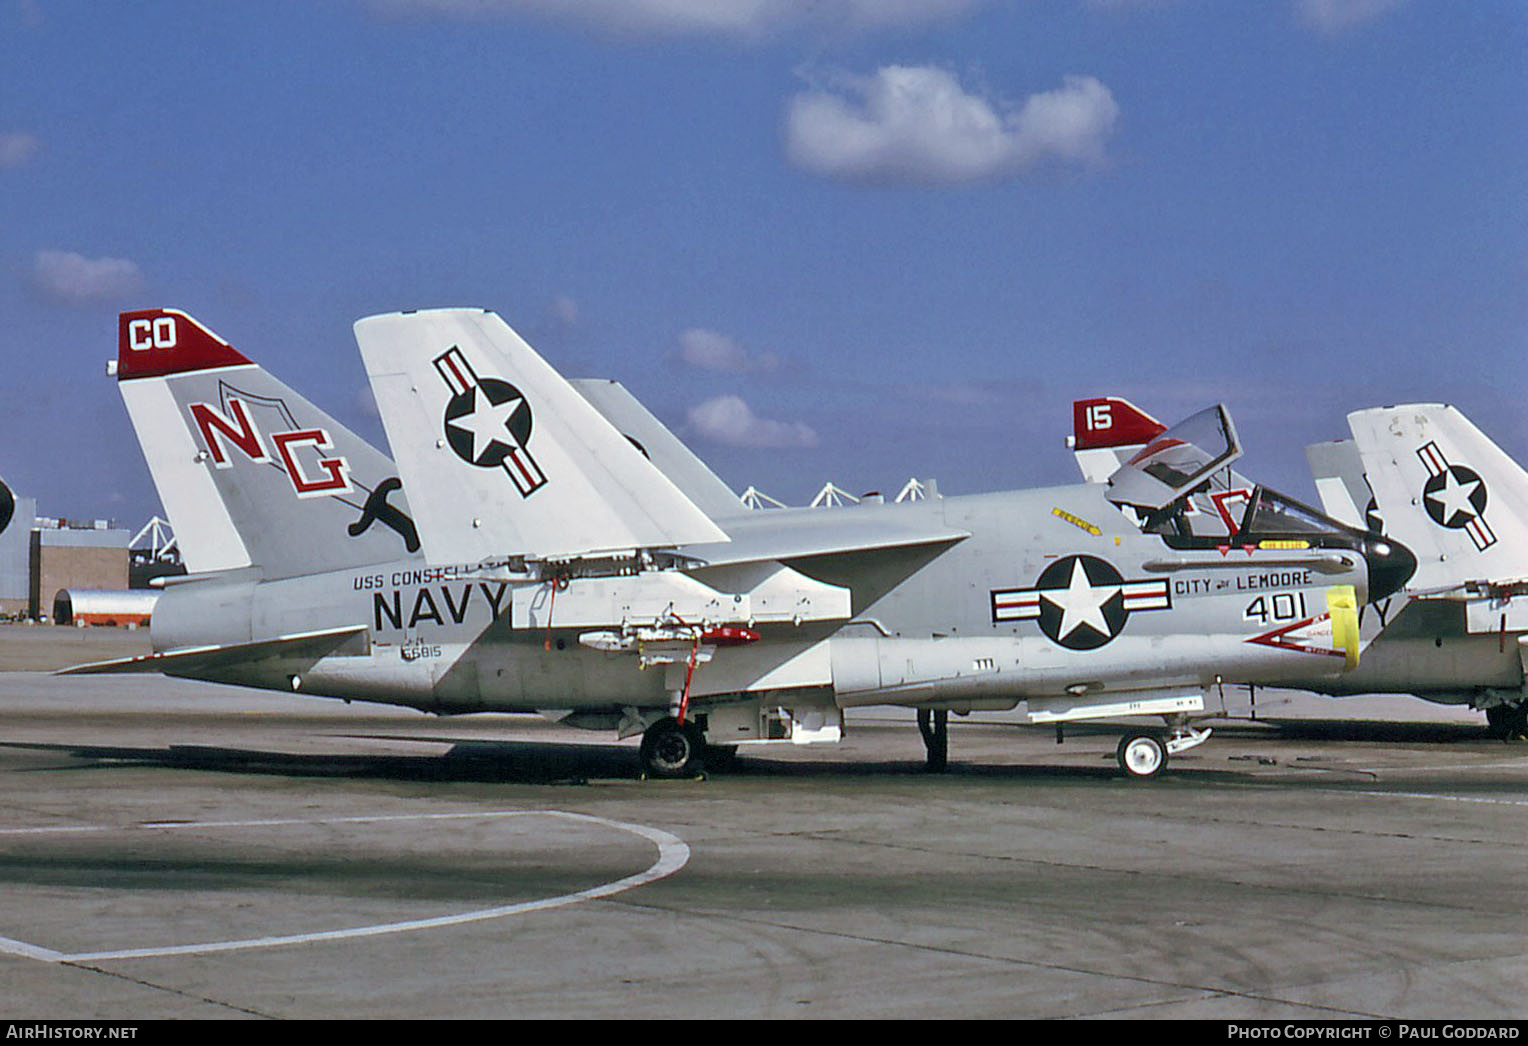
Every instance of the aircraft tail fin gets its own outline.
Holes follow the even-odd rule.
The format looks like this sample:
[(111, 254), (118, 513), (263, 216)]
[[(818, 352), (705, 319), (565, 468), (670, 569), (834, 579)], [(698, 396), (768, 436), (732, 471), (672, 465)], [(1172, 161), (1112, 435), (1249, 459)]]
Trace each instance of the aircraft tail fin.
[(1074, 430), (1068, 442), (1086, 482), (1102, 483), (1139, 450), (1168, 427), (1122, 397), (1096, 397), (1073, 402)]
[(419, 547), (395, 467), (388, 458), (183, 311), (160, 309), (121, 313), (115, 376), (187, 568), (194, 573), (256, 566), (269, 578), (404, 559)]
[(444, 309), (373, 316), (356, 322), (355, 332), (392, 448), (409, 486), (427, 558), (432, 562), (472, 562), (506, 556), (554, 559), (648, 548), (727, 541), (725, 533), (497, 315), (482, 309)]
[(1383, 533), (1382, 520), (1363, 468), (1357, 445), (1352, 440), (1340, 440), (1307, 445), (1306, 456), (1322, 506), (1326, 514), (1351, 527), (1376, 533)]
[(1347, 417), (1387, 534), (1413, 549), (1420, 563), (1409, 587), (1421, 591), (1456, 587), (1470, 581), (1508, 582), (1528, 578), (1528, 474), (1454, 407), (1434, 403), (1358, 410)]
[(750, 512), (737, 493), (730, 488), (696, 455), (619, 382), (605, 379), (571, 379), (570, 384), (635, 446), (699, 508), (714, 520), (745, 516)]

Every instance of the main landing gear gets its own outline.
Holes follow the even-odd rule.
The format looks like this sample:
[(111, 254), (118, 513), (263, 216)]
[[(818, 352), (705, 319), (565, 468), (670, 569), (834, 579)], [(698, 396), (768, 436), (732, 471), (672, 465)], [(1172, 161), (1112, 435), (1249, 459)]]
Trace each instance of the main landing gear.
[(694, 777), (704, 770), (706, 745), (704, 731), (692, 719), (682, 723), (675, 717), (667, 717), (654, 723), (644, 731), (640, 749), (640, 758), (644, 771), (650, 776), (660, 778)]
[(932, 773), (942, 773), (947, 769), (948, 753), (948, 710), (919, 708), (917, 712), (917, 722), (926, 750), (925, 771)]
[(1499, 704), (1485, 709), (1490, 736), (1509, 742), (1528, 740), (1528, 702), (1520, 702), (1516, 704)]

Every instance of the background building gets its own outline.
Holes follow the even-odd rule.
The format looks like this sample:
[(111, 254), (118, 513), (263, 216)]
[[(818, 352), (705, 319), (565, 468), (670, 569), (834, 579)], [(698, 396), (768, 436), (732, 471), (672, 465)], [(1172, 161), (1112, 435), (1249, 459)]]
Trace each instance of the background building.
[(94, 527), (86, 528), (64, 526), (46, 527), (41, 525), (31, 533), (31, 581), (28, 614), (36, 619), (51, 614), (54, 598), (61, 589), (98, 590), (126, 590), (129, 586), (129, 542), (132, 534), (124, 529), (111, 528), (103, 521), (98, 521)]
[(89, 624), (144, 624), (158, 592), (147, 591), (156, 578), (184, 572), (173, 534), (162, 518), (154, 517), (135, 537), (103, 520), (80, 523), (38, 516), (36, 498), (18, 496), (0, 479), (0, 620), (20, 618)]

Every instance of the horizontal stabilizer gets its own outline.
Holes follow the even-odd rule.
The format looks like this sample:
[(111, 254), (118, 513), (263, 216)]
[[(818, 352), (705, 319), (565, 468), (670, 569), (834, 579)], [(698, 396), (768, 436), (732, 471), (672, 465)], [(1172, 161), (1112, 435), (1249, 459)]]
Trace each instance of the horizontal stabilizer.
[(556, 558), (726, 540), (726, 534), (498, 316), (485, 310), (453, 309), (387, 314), (358, 320), (354, 329), (384, 424), (413, 507), (426, 557), (436, 563), (473, 562), (500, 556)]
[(363, 641), (368, 629), (361, 625), (328, 630), (297, 634), (241, 644), (198, 647), (80, 665), (61, 670), (55, 674), (163, 673), (169, 675), (203, 675), (221, 668), (246, 665), (250, 662), (273, 658), (320, 658), (334, 653), (349, 642)]

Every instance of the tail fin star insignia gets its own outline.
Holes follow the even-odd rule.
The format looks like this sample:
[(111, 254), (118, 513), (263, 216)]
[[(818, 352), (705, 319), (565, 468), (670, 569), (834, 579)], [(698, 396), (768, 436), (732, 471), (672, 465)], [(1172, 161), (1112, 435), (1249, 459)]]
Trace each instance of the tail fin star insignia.
[(433, 361), (435, 368), (453, 394), (445, 409), (444, 423), (446, 439), (458, 457), (470, 464), (484, 468), (503, 467), (523, 497), (528, 497), (547, 483), (547, 478), (527, 447), (532, 429), (532, 415), (529, 403), (517, 387), (498, 378), (479, 378), (458, 347), (454, 346)]
[(435, 564), (466, 563), (507, 555), (564, 559), (627, 553), (636, 550), (728, 541), (728, 535), (496, 314), (475, 309), (440, 309), (368, 317), (355, 324), (357, 340), (411, 506), (425, 557)]
[(1488, 498), (1486, 485), (1478, 473), (1464, 466), (1450, 464), (1435, 442), (1429, 442), (1416, 452), (1429, 474), (1423, 490), (1423, 504), (1430, 518), (1439, 525), (1451, 529), (1465, 529), (1479, 550), (1483, 551), (1496, 542), (1496, 536), (1483, 516)]
[(1528, 473), (1454, 406), (1420, 403), (1365, 409), (1348, 414), (1354, 456), (1382, 515), (1386, 535), (1416, 550), (1420, 564), (1409, 585), (1413, 593), (1453, 590), (1463, 583), (1485, 580), (1514, 581), (1528, 576)]

